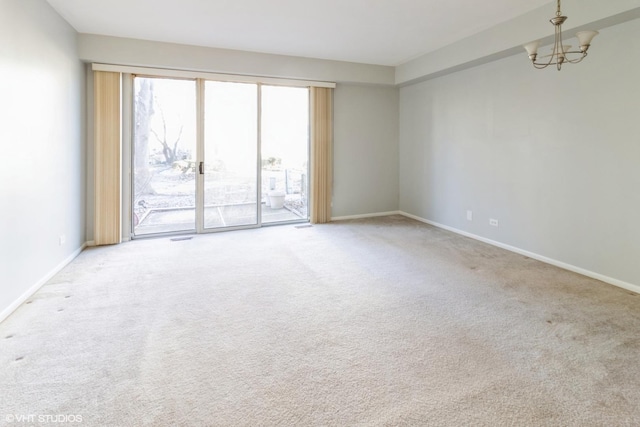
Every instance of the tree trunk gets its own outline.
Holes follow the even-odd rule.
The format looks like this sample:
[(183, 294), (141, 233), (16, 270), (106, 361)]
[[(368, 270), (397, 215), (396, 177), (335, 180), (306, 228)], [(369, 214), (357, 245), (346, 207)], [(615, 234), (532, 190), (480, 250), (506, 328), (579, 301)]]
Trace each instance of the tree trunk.
[(149, 166), (149, 146), (150, 124), (151, 118), (154, 112), (153, 105), (153, 82), (151, 79), (139, 78), (139, 90), (135, 97), (134, 115), (135, 119), (134, 146), (134, 172), (135, 181), (134, 185), (135, 197), (146, 194), (156, 194), (151, 185), (151, 172)]

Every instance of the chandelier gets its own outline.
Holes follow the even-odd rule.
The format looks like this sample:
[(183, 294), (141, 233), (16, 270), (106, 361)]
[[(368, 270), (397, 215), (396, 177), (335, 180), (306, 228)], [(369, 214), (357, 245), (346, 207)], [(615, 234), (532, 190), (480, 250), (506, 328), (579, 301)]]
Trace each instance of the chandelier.
[(567, 20), (567, 16), (563, 16), (561, 10), (561, 2), (558, 0), (556, 16), (549, 21), (555, 26), (555, 39), (552, 54), (539, 57), (542, 59), (549, 58), (540, 62), (537, 61), (538, 57), (537, 51), (540, 43), (539, 41), (532, 42), (524, 46), (535, 68), (542, 69), (550, 65), (556, 65), (559, 71), (564, 63), (577, 63), (582, 61), (587, 55), (587, 51), (593, 38), (600, 33), (596, 31), (583, 31), (576, 33), (579, 43), (579, 50), (571, 50), (571, 45), (564, 45), (562, 38), (562, 24)]

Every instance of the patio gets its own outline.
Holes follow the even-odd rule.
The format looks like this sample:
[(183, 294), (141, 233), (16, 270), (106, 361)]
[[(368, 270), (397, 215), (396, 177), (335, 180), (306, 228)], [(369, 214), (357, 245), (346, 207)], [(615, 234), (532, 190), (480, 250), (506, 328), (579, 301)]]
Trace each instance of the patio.
[[(149, 210), (140, 220), (139, 224), (135, 228), (135, 236), (148, 235), (159, 233), (195, 230), (195, 207), (172, 207), (170, 208), (161, 208)], [(211, 229), (228, 227), (252, 225), (257, 223), (256, 210), (255, 204), (251, 203), (242, 204), (205, 207), (205, 229)], [(286, 206), (279, 209), (273, 209), (262, 203), (262, 224), (273, 223), (306, 219), (305, 217)]]

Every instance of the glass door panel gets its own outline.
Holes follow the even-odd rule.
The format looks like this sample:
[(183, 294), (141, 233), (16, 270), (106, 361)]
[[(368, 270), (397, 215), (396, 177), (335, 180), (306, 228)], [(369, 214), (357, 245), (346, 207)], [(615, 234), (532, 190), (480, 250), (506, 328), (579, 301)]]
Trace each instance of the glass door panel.
[(262, 86), (261, 104), (262, 177), (262, 223), (268, 223), (308, 219), (308, 169), (309, 147), (309, 88), (270, 86)]
[(134, 77), (134, 106), (133, 169), (132, 214), (133, 232), (135, 236), (172, 232), (195, 230), (196, 158), (196, 81), (158, 78)]
[(258, 125), (257, 114), (258, 85), (252, 84), (206, 81), (204, 89), (204, 183), (203, 187), (204, 197), (203, 229), (210, 229), (239, 226), (258, 225), (257, 157), (258, 153)]

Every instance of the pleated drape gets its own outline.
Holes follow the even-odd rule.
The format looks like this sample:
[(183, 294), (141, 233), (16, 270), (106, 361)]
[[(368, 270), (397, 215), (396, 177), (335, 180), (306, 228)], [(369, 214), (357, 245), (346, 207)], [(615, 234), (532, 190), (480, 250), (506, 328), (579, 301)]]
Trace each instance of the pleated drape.
[(312, 176), (311, 183), (311, 212), (310, 221), (318, 224), (330, 222), (331, 218), (333, 159), (333, 88), (311, 87), (310, 93), (311, 129), (311, 172)]
[(95, 195), (94, 240), (96, 245), (116, 244), (121, 242), (121, 81), (120, 73), (98, 71), (94, 71), (94, 139)]

